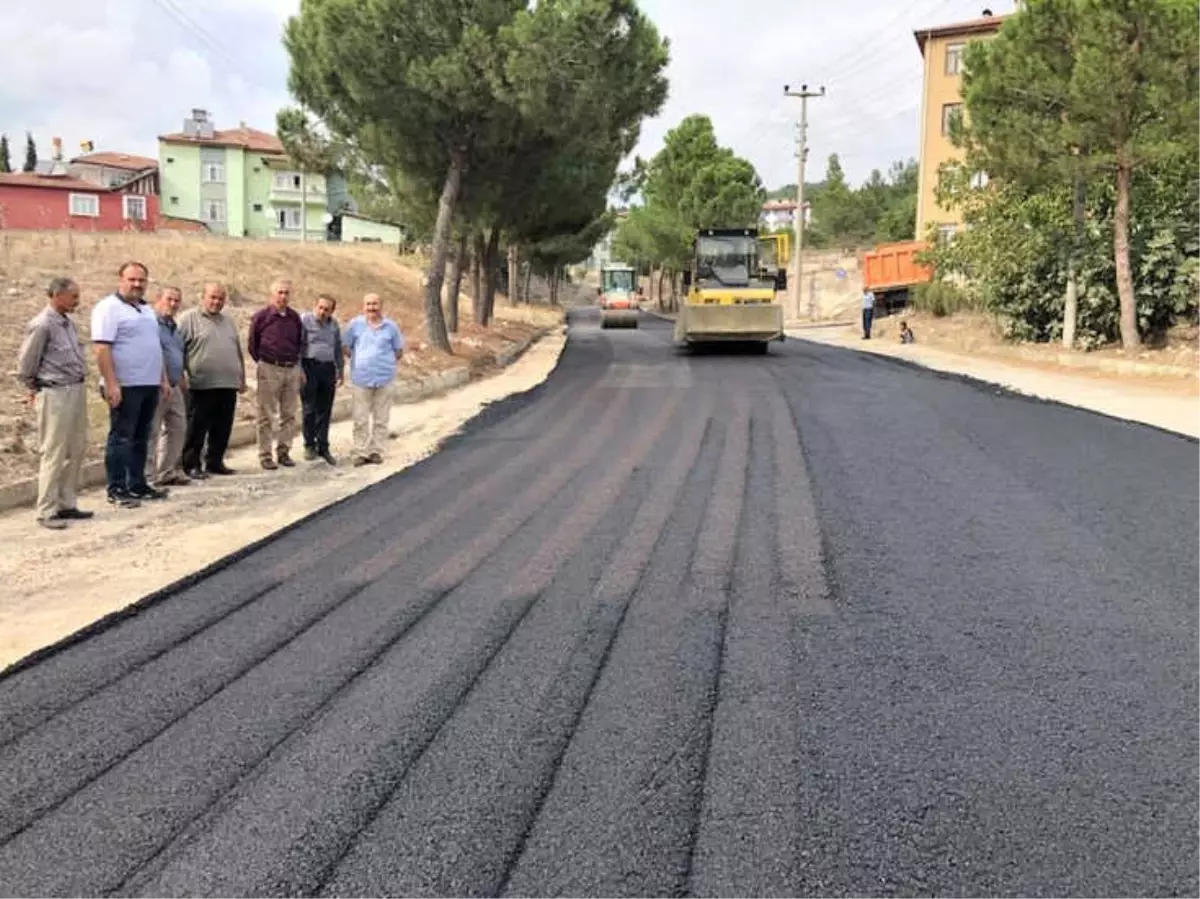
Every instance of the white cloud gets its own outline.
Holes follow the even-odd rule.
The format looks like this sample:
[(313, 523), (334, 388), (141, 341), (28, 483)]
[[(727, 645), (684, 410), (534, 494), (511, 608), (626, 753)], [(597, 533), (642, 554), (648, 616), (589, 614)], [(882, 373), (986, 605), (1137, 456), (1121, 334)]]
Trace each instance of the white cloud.
[[(647, 157), (657, 150), (665, 133), (686, 115), (700, 111), (712, 117), (719, 139), (753, 162), (769, 187), (795, 180), (794, 141), (800, 101), (783, 96), (783, 84), (826, 85), (827, 96), (810, 102), (810, 178), (819, 178), (829, 153), (839, 152), (851, 181), (861, 181), (874, 168), (917, 153), (921, 58), (911, 32), (917, 27), (977, 17), (987, 0), (838, 0), (758, 0), (743, 5), (714, 0), (642, 0), (644, 8), (671, 42), (671, 94), (662, 114), (644, 125), (638, 153)], [(0, 45), (4, 47), (4, 78), (0, 80), (0, 124), (18, 157), (25, 129), (34, 132), (42, 155), (48, 155), (51, 136), (60, 136), (69, 155), (83, 138), (95, 140), (97, 147), (156, 155), (156, 134), (178, 130), (192, 106), (208, 108), (220, 129), (242, 122), (273, 131), (275, 112), (287, 102), (287, 60), (279, 39), (285, 19), (299, 8), (299, 0), (55, 0), (1, 0)], [(998, 13), (1010, 11), (1012, 0), (991, 7)]]

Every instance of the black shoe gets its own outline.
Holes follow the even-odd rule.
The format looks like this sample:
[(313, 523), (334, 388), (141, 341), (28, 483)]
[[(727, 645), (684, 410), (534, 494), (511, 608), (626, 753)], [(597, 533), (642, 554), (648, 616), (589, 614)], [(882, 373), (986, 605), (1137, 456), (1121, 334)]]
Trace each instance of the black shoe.
[(136, 508), (141, 505), (140, 501), (132, 496), (129, 492), (123, 489), (109, 489), (107, 493), (107, 501), (112, 504), (120, 508)]
[(208, 479), (209, 475), (198, 468), (188, 469), (184, 473), (192, 480), (204, 480)]
[(61, 509), (52, 517), (57, 520), (84, 520), (91, 519), (95, 514), (91, 511), (84, 511), (77, 508)]
[(372, 452), (368, 457), (368, 461), (373, 464), (382, 464), (383, 458), (381, 454), (377, 452)]
[(330, 466), (336, 466), (337, 464), (336, 458), (331, 454), (329, 450), (324, 450), (317, 455)]
[(320, 455), (316, 449), (306, 446), (304, 449), (304, 457), (306, 461), (315, 461)]
[(227, 476), (235, 474), (234, 470), (229, 468), (222, 463), (218, 465), (210, 465), (205, 468), (208, 475), (212, 475)]
[(168, 497), (170, 491), (157, 489), (148, 485), (136, 487), (129, 490), (129, 495), (139, 500), (162, 500)]

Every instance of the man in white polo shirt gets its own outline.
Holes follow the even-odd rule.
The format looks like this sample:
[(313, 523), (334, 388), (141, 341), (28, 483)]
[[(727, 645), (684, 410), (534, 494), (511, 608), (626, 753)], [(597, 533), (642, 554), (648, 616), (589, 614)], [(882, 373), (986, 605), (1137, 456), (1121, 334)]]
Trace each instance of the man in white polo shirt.
[(95, 345), (103, 395), (110, 409), (110, 426), (105, 455), (109, 502), (119, 507), (138, 506), (143, 499), (163, 499), (168, 493), (149, 486), (144, 475), (151, 428), (159, 400), (169, 395), (170, 387), (163, 360), (158, 322), (154, 309), (143, 301), (148, 279), (148, 269), (138, 262), (127, 262), (119, 271), (120, 285), (117, 291), (101, 300), (92, 310), (91, 339)]

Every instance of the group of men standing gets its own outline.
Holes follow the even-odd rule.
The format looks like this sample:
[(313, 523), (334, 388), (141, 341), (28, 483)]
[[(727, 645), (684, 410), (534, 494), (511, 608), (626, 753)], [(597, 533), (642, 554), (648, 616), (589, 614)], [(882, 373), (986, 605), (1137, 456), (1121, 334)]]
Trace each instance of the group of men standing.
[[(206, 283), (199, 305), (180, 314), (183, 293), (173, 285), (159, 288), (153, 307), (147, 303), (148, 269), (132, 261), (120, 267), (118, 290), (99, 301), (92, 311), (91, 336), (100, 377), (100, 392), (109, 407), (109, 430), (105, 448), (107, 499), (116, 507), (129, 508), (168, 497), (168, 487), (236, 473), (224, 461), (232, 432), (238, 397), (247, 391), (246, 363), (236, 323), (224, 310), (229, 294), (221, 283)], [(260, 464), (266, 470), (295, 466), (290, 454), (300, 413), (306, 459), (338, 463), (330, 451), (329, 432), (336, 390), (344, 384), (345, 361), (349, 359), (354, 419), (353, 459), (356, 466), (382, 462), (392, 402), (392, 388), (405, 341), (397, 323), (383, 316), (380, 296), (367, 294), (362, 313), (341, 330), (335, 317), (336, 299), (321, 294), (312, 311), (299, 314), (291, 306), (292, 284), (280, 279), (271, 286), (271, 299), (251, 319), (245, 351), (256, 365), (257, 439)], [(86, 356), (71, 315), (81, 302), (78, 285), (69, 278), (56, 278), (49, 284), (47, 306), (27, 324), (17, 369), (31, 405), (37, 401), (40, 463), (35, 517), (41, 526), (56, 530), (94, 515), (76, 504), (81, 466), (87, 447)]]

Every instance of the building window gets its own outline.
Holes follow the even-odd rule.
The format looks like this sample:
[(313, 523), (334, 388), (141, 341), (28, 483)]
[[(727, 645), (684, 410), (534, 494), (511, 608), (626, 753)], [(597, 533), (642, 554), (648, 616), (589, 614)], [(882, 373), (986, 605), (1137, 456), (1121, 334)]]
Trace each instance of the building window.
[(277, 172), (274, 176), (274, 186), (276, 189), (293, 190), (299, 190), (301, 187), (301, 177), (298, 173), (286, 172)]
[(252, 207), (254, 212), (262, 212), (263, 208), (262, 204), (255, 203)]
[(166, 159), (166, 163), (169, 164), (174, 163), (174, 160), (175, 161), (173, 157), (167, 157)]
[(202, 179), (204, 183), (224, 183), (225, 178), (224, 173), (224, 167), (223, 163), (205, 163), (202, 168)]
[(94, 194), (78, 194), (72, 193), (69, 197), (69, 212), (70, 216), (95, 217), (100, 216), (100, 203), (99, 196)]
[(954, 239), (958, 227), (954, 224), (940, 224), (937, 229), (939, 241), (943, 243), (947, 243)]
[(123, 217), (127, 220), (145, 221), (147, 218), (147, 208), (145, 196), (135, 195), (125, 195), (122, 197), (123, 211)]
[(301, 230), (301, 212), (299, 208), (278, 209), (278, 216), (279, 228), (282, 230)]
[(970, 185), (972, 189), (981, 189), (986, 187), (989, 182), (989, 177), (987, 173), (983, 171), (978, 171), (971, 175), (970, 180)]
[(221, 200), (204, 200), (202, 203), (202, 220), (209, 223), (224, 223), (226, 219), (226, 213), (225, 202)]
[(941, 133), (944, 135), (949, 135), (952, 121), (961, 116), (962, 103), (943, 104), (942, 111)]
[(179, 196), (173, 196), (169, 198), (170, 205), (179, 205)]
[(962, 67), (962, 56), (965, 44), (961, 43), (953, 43), (946, 46), (945, 63), (945, 75), (956, 75), (960, 74)]

